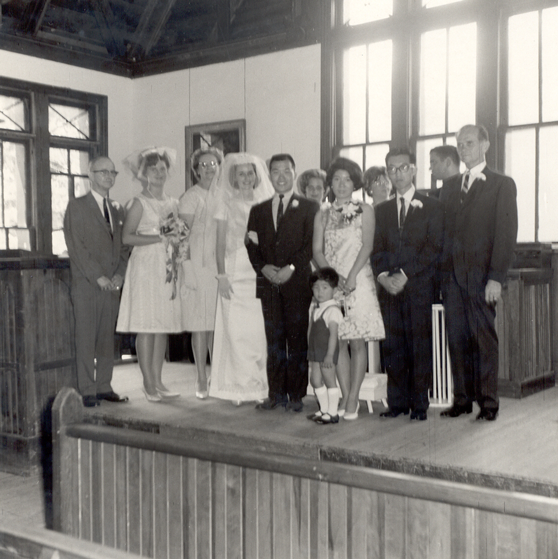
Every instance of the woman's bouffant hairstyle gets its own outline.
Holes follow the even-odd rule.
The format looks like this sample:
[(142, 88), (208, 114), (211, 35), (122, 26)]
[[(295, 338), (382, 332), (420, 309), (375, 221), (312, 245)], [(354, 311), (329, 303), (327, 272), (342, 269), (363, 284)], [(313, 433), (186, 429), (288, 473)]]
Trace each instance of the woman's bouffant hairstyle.
[(144, 157), (141, 165), (144, 170), (150, 167), (156, 165), (160, 161), (164, 162), (168, 170), (171, 165), (170, 160), (166, 153), (161, 154), (157, 153), (149, 153)]
[(339, 281), (339, 275), (336, 270), (331, 267), (323, 267), (313, 272), (310, 277), (309, 280), (310, 287), (312, 288), (317, 281), (322, 280), (328, 283), (332, 288), (337, 288)]
[(197, 170), (199, 163), (200, 159), (203, 155), (210, 154), (214, 156), (218, 160), (218, 164), (221, 165), (224, 159), (224, 154), (220, 149), (213, 147), (209, 147), (205, 148), (200, 148), (194, 151), (191, 156), (190, 159), (192, 179), (195, 183), (199, 177)]
[(229, 174), (229, 182), (235, 189), (239, 189), (238, 183), (236, 181), (236, 171), (239, 166), (248, 164), (252, 166), (256, 178), (255, 183), (253, 188), (256, 189), (260, 182), (260, 178), (255, 164), (250, 162), (244, 163), (238, 163), (231, 166)]
[(326, 183), (326, 172), (320, 169), (310, 169), (303, 172), (299, 177), (297, 181), (297, 185), (300, 193), (306, 196), (306, 190), (311, 179), (314, 178), (322, 180), (324, 188), (324, 190), (327, 188)]
[(332, 178), (337, 170), (344, 170), (348, 172), (351, 180), (353, 183), (354, 190), (358, 190), (362, 188), (363, 184), (363, 174), (359, 165), (355, 162), (349, 159), (342, 157), (338, 157), (333, 161), (328, 169), (326, 177), (326, 184), (331, 187)]
[(387, 180), (389, 180), (385, 166), (373, 166), (368, 169), (364, 172), (363, 178), (365, 185), (370, 185), (376, 181), (379, 177), (383, 176)]

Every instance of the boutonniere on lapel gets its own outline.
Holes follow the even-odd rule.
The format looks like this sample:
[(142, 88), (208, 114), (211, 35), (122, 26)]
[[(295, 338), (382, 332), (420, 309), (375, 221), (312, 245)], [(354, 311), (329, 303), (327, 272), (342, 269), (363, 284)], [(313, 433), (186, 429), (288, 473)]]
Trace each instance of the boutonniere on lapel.
[(363, 209), (359, 203), (353, 200), (350, 200), (342, 205), (340, 208), (336, 208), (336, 211), (340, 213), (342, 219), (345, 224), (349, 224), (359, 216), (359, 215), (363, 213)]
[(290, 205), (293, 209), (296, 209), (299, 205), (299, 201), (297, 199), (293, 199)]
[(486, 181), (486, 177), (484, 173), (481, 172), (472, 179), (474, 180), (478, 179), (481, 180)]
[(410, 204), (411, 208), (416, 209), (421, 209), (423, 208), (423, 204), (421, 200), (416, 199), (412, 199), (410, 202)]

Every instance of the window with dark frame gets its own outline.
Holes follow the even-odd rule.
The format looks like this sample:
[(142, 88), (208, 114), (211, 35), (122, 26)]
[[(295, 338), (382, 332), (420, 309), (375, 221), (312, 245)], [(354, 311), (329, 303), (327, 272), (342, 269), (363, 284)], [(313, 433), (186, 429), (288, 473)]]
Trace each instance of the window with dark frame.
[(63, 218), (69, 199), (84, 195), (89, 190), (88, 171), (89, 160), (97, 155), (107, 153), (108, 142), (107, 135), (108, 97), (4, 78), (0, 78), (0, 250), (28, 250), (45, 254), (65, 255), (66, 249), (63, 233)]
[[(488, 165), (514, 177), (518, 187), (519, 229), (518, 241), (558, 241), (552, 209), (558, 205), (558, 192), (554, 186), (553, 149), (558, 142), (558, 67), (555, 62), (558, 55), (558, 0), (490, 0), (332, 0), (331, 5), (331, 34), (323, 44), (324, 80), (322, 89), (324, 106), (332, 106), (332, 111), (323, 111), (322, 132), (322, 162), (325, 167), (337, 153), (351, 158), (365, 168), (383, 164), (389, 145), (409, 145), (417, 154), (417, 187), (426, 189), (438, 186), (432, 181), (429, 169), (429, 151), (437, 145), (455, 144), (455, 132), (464, 124), (478, 122), (487, 125), (491, 138), (491, 147), (487, 155)], [(382, 94), (374, 90), (383, 86)], [(386, 131), (386, 114), (390, 120)]]

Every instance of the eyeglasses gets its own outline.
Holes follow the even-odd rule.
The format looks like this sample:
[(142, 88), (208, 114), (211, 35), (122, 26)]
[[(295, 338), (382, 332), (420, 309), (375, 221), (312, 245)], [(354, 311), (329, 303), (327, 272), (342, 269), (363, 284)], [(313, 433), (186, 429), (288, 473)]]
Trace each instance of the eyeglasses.
[(96, 173), (100, 173), (104, 179), (110, 177), (114, 178), (118, 175), (117, 171), (102, 169), (104, 170), (95, 170), (91, 172)]
[(388, 165), (387, 168), (387, 172), (390, 174), (396, 174), (398, 170), (399, 172), (404, 173), (408, 172), (410, 169), (414, 168), (414, 164), (404, 164), (398, 167), (397, 167), (393, 165)]
[(217, 163), (214, 161), (211, 161), (207, 162), (200, 162), (198, 166), (204, 169), (211, 168), (213, 169), (217, 167)]

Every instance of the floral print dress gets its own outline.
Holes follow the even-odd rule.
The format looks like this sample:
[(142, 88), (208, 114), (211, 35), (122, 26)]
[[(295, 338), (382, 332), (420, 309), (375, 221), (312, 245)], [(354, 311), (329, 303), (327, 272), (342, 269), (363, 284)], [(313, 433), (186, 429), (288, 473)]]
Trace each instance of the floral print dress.
[[(370, 261), (368, 259), (356, 277), (356, 289), (346, 297), (340, 290), (336, 290), (335, 296), (344, 310), (345, 317), (343, 323), (339, 327), (339, 338), (347, 340), (354, 339), (363, 339), (367, 341), (375, 341), (384, 339), (385, 335), (384, 326), (376, 292), (376, 287)], [(347, 277), (362, 246), (362, 203), (354, 200), (350, 200), (338, 208), (334, 204), (323, 210), (324, 222), (324, 255), (329, 264), (343, 277)]]

